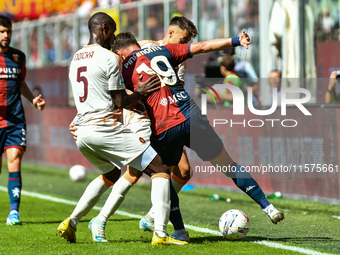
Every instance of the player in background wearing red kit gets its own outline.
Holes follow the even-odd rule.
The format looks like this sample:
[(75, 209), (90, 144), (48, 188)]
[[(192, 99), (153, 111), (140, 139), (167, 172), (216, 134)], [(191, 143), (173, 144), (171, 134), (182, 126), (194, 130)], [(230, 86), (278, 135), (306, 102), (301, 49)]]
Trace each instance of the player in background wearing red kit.
[(21, 194), (22, 183), (21, 174), (21, 163), (26, 147), (26, 124), (23, 106), (22, 107), (21, 95), (31, 102), (34, 107), (42, 111), (46, 104), (41, 95), (34, 97), (32, 93), (25, 82), (26, 68), (26, 58), (24, 53), (16, 49), (9, 46), (12, 34), (12, 22), (8, 17), (0, 15), (0, 156), (0, 172), (1, 174), (2, 157), (2, 153), (6, 150), (9, 175), (8, 178), (8, 192), (10, 200), (10, 212), (7, 219), (6, 225), (22, 225), (19, 216), (19, 209)]

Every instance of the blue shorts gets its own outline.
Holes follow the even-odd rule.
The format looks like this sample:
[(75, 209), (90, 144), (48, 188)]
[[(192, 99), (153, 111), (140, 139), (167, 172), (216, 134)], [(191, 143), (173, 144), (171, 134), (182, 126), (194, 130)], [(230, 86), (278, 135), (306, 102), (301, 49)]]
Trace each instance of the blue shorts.
[(15, 125), (6, 127), (0, 129), (0, 154), (2, 154), (6, 149), (11, 148), (16, 148), (24, 150), (26, 149), (26, 124), (24, 123), (20, 123)]
[(178, 165), (183, 151), (183, 147), (186, 146), (195, 151), (200, 158), (205, 161), (209, 161), (219, 156), (223, 148), (223, 144), (221, 140), (209, 123), (206, 117), (197, 113), (192, 115), (188, 120), (164, 132), (157, 136), (151, 134), (151, 145), (161, 157), (165, 165)]

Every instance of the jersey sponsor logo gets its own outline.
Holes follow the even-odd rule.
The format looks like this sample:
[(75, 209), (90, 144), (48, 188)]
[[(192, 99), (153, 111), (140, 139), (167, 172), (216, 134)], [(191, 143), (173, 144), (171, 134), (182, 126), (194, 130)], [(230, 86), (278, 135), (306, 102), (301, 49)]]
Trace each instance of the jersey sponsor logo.
[(12, 74), (14, 75), (4, 75), (0, 74), (0, 80), (1, 78), (6, 79), (18, 79), (18, 75)]
[(160, 100), (160, 104), (163, 106), (165, 106), (176, 103), (179, 101), (183, 100), (181, 99), (185, 99), (189, 96), (183, 91), (178, 93), (177, 93), (172, 96), (164, 97)]
[(84, 59), (92, 58), (94, 54), (94, 51), (88, 52), (90, 51), (86, 51), (84, 52), (76, 53), (74, 57), (73, 61), (76, 61)]
[(10, 68), (8, 67), (4, 68), (0, 67), (0, 78), (17, 78), (18, 74), (22, 73), (21, 72), (21, 69), (17, 68)]

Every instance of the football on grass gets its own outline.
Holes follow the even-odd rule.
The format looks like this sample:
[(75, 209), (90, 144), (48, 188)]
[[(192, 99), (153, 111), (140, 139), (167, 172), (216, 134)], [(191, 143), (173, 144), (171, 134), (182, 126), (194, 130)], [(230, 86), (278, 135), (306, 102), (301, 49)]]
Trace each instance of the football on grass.
[(249, 219), (245, 213), (237, 209), (233, 209), (226, 212), (220, 217), (219, 224), (219, 228), (221, 232), (227, 239), (231, 240), (235, 240), (243, 238), (248, 232), (249, 230), (250, 222), (249, 224)]
[(84, 166), (80, 165), (75, 165), (70, 168), (69, 173), (71, 180), (76, 181), (80, 181), (84, 179), (86, 175), (86, 170)]

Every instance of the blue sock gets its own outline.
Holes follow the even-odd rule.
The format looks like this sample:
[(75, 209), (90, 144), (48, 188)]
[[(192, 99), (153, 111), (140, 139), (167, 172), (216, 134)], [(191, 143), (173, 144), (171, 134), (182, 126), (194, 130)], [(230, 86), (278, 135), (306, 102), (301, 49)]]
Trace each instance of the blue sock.
[(22, 183), (21, 178), (21, 173), (20, 171), (18, 172), (9, 172), (8, 183), (8, 191), (10, 202), (10, 207), (11, 207), (10, 211), (17, 210), (15, 211), (19, 211), (19, 209), (21, 194)]
[(270, 203), (267, 199), (266, 197), (263, 197), (260, 201), (259, 203), (262, 209), (264, 209), (270, 205)]
[(170, 191), (171, 207), (170, 216), (169, 218), (174, 227), (175, 230), (179, 230), (184, 229), (184, 226), (180, 210), (179, 205), (179, 201), (178, 196), (171, 182), (170, 183)]
[[(245, 168), (244, 168), (239, 165), (233, 162), (232, 167), (236, 167), (236, 171), (231, 173), (227, 173), (227, 176), (232, 178), (233, 181), (236, 185), (239, 188), (249, 196), (264, 209), (267, 205), (267, 201), (269, 206), (269, 203), (266, 198), (265, 195), (262, 190), (258, 184), (252, 177), (249, 173), (245, 171)], [(264, 208), (262, 207), (265, 206)]]

